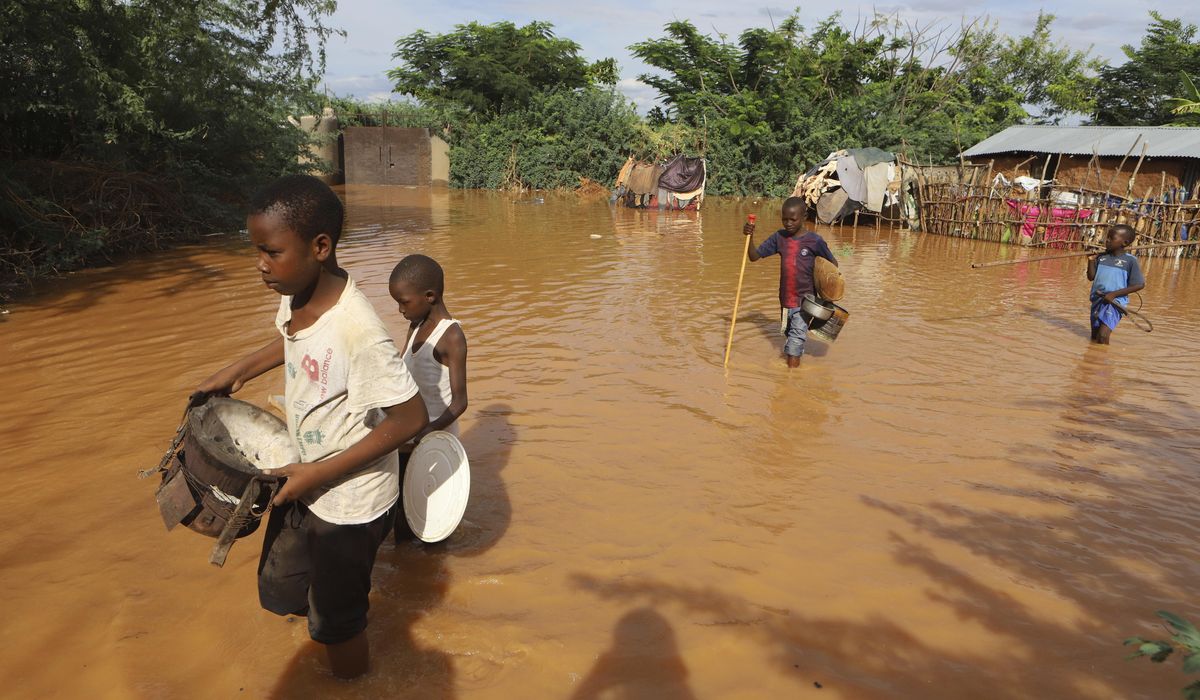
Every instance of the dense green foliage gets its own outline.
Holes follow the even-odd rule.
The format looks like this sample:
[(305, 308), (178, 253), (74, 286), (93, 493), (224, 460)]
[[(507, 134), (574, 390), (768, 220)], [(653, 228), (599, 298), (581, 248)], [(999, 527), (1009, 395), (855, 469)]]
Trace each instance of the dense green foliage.
[(533, 22), (521, 28), (508, 21), (485, 25), (473, 22), (437, 36), (420, 30), (399, 40), (394, 55), (403, 65), (388, 72), (397, 93), (410, 94), (427, 103), (447, 101), (476, 112), (495, 113), (528, 107), (543, 91), (582, 88), (598, 83), (616, 84), (616, 64), (611, 58), (590, 65), (579, 53), (580, 46), (573, 41), (556, 37), (549, 22)]
[(1200, 90), (1190, 76), (1184, 73), (1180, 76), (1186, 85), (1187, 90), (1185, 96), (1178, 97), (1174, 97), (1168, 100), (1168, 104), (1171, 108), (1172, 113), (1176, 115), (1200, 115)]
[(1052, 122), (1069, 112), (1087, 111), (1096, 63), (1081, 52), (1066, 49), (1052, 41), (1050, 15), (1040, 15), (1030, 36), (1015, 38), (1001, 35), (992, 27), (976, 21), (950, 33), (943, 28), (919, 28), (882, 15), (864, 27), (846, 29), (835, 14), (807, 32), (794, 15), (774, 29), (749, 29), (734, 42), (702, 34), (691, 22), (677, 21), (666, 26), (666, 36), (633, 45), (634, 54), (663, 73), (639, 77), (658, 90), (667, 109), (653, 115), (658, 121), (683, 123), (701, 131), (711, 165), (710, 191), (718, 193), (785, 192), (796, 175), (837, 148), (872, 146), (930, 156), (939, 161), (951, 158), (965, 146), (1023, 120)]
[(1200, 77), (1200, 40), (1197, 25), (1185, 23), (1178, 19), (1168, 19), (1157, 13), (1150, 13), (1153, 20), (1139, 46), (1126, 45), (1122, 48), (1128, 60), (1121, 65), (1105, 67), (1100, 71), (1093, 122), (1102, 125), (1151, 125), (1174, 124), (1200, 126), (1200, 114), (1188, 111), (1174, 112), (1178, 104), (1170, 98), (1200, 99), (1190, 77)]
[(144, 0), (29, 0), (0, 6), (0, 160), (0, 261), (5, 279), (42, 270), (76, 266), (100, 255), (155, 246), (168, 239), (231, 224), (239, 195), (279, 173), (294, 169), (305, 140), (299, 131), (287, 126), (286, 115), (294, 109), (311, 109), (313, 84), (323, 67), (319, 49), (330, 32), (318, 20), (335, 8), (332, 0), (199, 0), (182, 4)]
[(588, 65), (575, 43), (554, 37), (548, 24), (468, 24), (441, 36), (419, 31), (396, 42), (399, 66), (390, 72), (396, 91), (415, 96), (450, 137), (453, 182), (460, 186), (556, 186), (573, 183), (580, 175), (606, 182), (627, 154), (655, 158), (679, 150), (704, 155), (710, 162), (710, 194), (785, 194), (798, 174), (838, 147), (878, 146), (944, 162), (964, 147), (1022, 120), (1052, 124), (1067, 114), (1090, 113), (1099, 63), (1083, 52), (1066, 49), (1051, 36), (1052, 15), (1040, 15), (1028, 36), (1009, 38), (981, 20), (953, 30), (943, 26), (919, 27), (883, 14), (851, 30), (835, 15), (806, 30), (794, 15), (773, 29), (748, 29), (735, 40), (704, 34), (687, 20), (668, 23), (663, 37), (634, 44), (632, 51), (659, 72), (638, 77), (659, 92), (663, 105), (641, 121), (616, 93), (599, 85), (617, 80), (611, 59)]
[[(748, 29), (735, 38), (703, 33), (687, 20), (668, 23), (662, 34), (630, 48), (657, 72), (639, 77), (659, 92), (661, 106), (642, 118), (615, 88), (619, 73), (613, 59), (589, 62), (574, 41), (556, 36), (547, 22), (466, 24), (444, 34), (414, 33), (395, 42), (394, 87), (414, 101), (375, 106), (334, 99), (342, 123), (429, 127), (451, 143), (451, 182), (460, 187), (573, 187), (585, 178), (608, 183), (628, 155), (650, 160), (683, 151), (708, 158), (711, 194), (784, 194), (800, 173), (838, 147), (876, 146), (938, 161), (952, 159), (962, 148), (1014, 123), (1054, 123), (1068, 115), (1090, 115), (1100, 124), (1196, 123), (1194, 78), (1200, 75), (1198, 27), (1155, 14), (1140, 47), (1125, 47), (1128, 62), (1111, 68), (1060, 44), (1052, 35), (1053, 16), (1042, 14), (1026, 36), (1007, 37), (986, 21), (920, 26), (886, 14), (849, 27), (835, 15), (806, 29), (794, 15), (773, 28)], [(323, 68), (324, 19), (334, 10), (334, 0), (200, 0), (185, 4), (146, 0), (28, 0), (0, 5), (0, 195), (0, 275), (3, 279), (70, 267), (116, 252), (136, 250), (233, 224), (241, 198), (263, 180), (296, 168), (306, 139), (285, 117), (318, 110), (313, 88)]]
[(633, 147), (644, 142), (649, 147), (648, 131), (632, 107), (616, 91), (617, 69), (612, 58), (590, 63), (581, 56), (576, 42), (556, 37), (548, 23), (534, 22), (521, 28), (504, 21), (493, 25), (467, 24), (439, 36), (420, 31), (397, 40), (395, 56), (402, 64), (388, 73), (397, 91), (420, 99), (420, 106), (391, 103), (381, 109), (357, 105), (355, 120), (379, 123), (384, 109), (394, 125), (433, 127), (451, 144), (451, 180), (454, 186), (488, 188), (551, 188), (579, 186), (581, 178), (608, 181)]

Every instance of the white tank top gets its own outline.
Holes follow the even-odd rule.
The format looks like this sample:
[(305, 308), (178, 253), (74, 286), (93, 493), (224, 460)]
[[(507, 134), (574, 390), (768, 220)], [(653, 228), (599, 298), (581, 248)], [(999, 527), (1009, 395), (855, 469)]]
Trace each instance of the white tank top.
[[(446, 319), (439, 322), (422, 346), (414, 353), (412, 348), (419, 329), (413, 331), (410, 336), (403, 355), (403, 360), (409, 372), (418, 386), (420, 394), (426, 405), (430, 421), (439, 417), (444, 413), (452, 399), (449, 368), (439, 362), (434, 355), (434, 350), (444, 333), (453, 325), (458, 324), (456, 319)], [(459, 432), (457, 421), (442, 429), (457, 436)]]

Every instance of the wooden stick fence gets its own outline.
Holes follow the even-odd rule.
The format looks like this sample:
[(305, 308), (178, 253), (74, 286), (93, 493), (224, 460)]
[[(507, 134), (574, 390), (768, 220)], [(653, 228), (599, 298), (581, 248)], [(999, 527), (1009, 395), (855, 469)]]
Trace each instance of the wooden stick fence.
[[(993, 166), (989, 164), (985, 173), (982, 166), (973, 169), (958, 182), (931, 182), (917, 171), (920, 218), (923, 231), (942, 235), (1065, 249), (1102, 241), (1107, 225), (1129, 224), (1137, 234), (1134, 244), (1165, 243), (1200, 238), (1200, 184), (1192, 195), (1180, 188), (1167, 188), (1163, 174), (1157, 194), (1151, 186), (1139, 200), (1111, 194), (1111, 180), (1107, 190), (1091, 189), (1084, 185), (1077, 188), (1037, 188), (1027, 193), (991, 183)], [(1200, 257), (1200, 249), (1189, 246), (1170, 249), (1146, 250), (1146, 255)], [(1073, 196), (1059, 199), (1064, 192)]]

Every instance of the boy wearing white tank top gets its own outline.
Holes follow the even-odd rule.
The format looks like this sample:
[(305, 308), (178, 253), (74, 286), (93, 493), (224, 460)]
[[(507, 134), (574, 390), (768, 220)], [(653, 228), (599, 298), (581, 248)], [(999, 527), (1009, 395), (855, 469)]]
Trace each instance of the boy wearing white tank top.
[[(389, 283), (389, 293), (397, 303), (399, 311), (410, 324), (402, 358), (410, 374), (415, 381), (428, 412), (429, 424), (405, 447), (400, 448), (401, 478), (412, 446), (431, 431), (440, 430), (459, 435), (457, 421), (468, 405), (466, 370), (467, 342), (459, 322), (451, 316), (444, 303), (444, 274), (440, 265), (428, 256), (415, 254), (404, 257), (393, 270)], [(396, 535), (398, 541), (408, 537), (406, 519), (396, 518)]]

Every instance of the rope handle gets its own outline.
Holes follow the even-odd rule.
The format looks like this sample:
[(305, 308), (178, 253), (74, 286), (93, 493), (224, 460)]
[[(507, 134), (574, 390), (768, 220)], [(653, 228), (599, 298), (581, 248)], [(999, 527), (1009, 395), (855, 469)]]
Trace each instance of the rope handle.
[(196, 392), (190, 395), (182, 417), (173, 439), (162, 459), (156, 467), (139, 471), (137, 475), (139, 479), (144, 479), (156, 473), (162, 473), (167, 471), (167, 465), (178, 450), (183, 441), (191, 409), (203, 403), (207, 396), (201, 392)]
[[(1134, 326), (1143, 331), (1149, 333), (1153, 331), (1153, 325), (1149, 319), (1144, 315), (1127, 307), (1115, 302), (1109, 302), (1121, 312), (1128, 315)], [(1145, 324), (1144, 328), (1142, 324)]]

